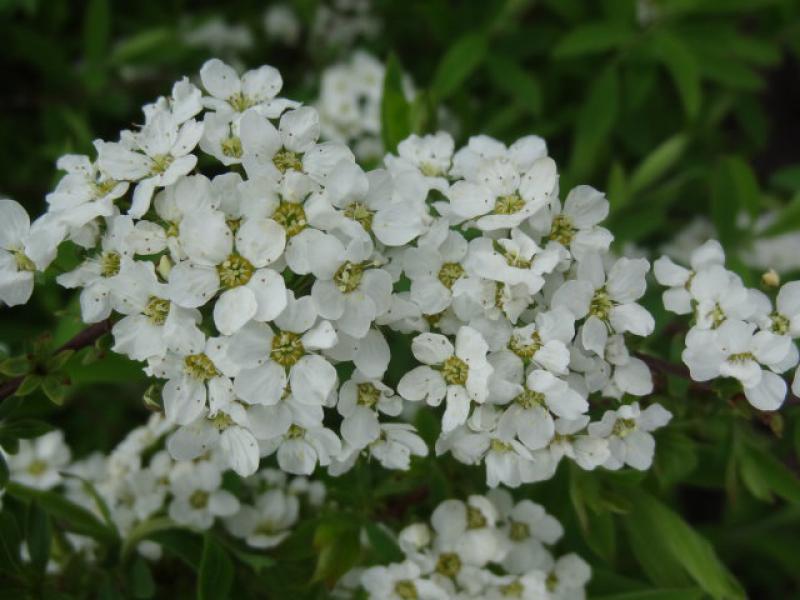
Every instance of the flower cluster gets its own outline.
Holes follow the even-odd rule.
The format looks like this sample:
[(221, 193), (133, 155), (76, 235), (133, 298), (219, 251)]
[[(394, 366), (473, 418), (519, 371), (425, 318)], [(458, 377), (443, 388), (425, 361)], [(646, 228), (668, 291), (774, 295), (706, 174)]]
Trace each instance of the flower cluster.
[(503, 490), (495, 490), (487, 496), (470, 496), (467, 501), (449, 500), (441, 503), (433, 512), (430, 524), (418, 523), (405, 528), (399, 535), (399, 544), (406, 558), (402, 562), (372, 567), (355, 574), (358, 582), (370, 599), (383, 600), (471, 598), (478, 599), (525, 598), (551, 600), (584, 597), (584, 588), (591, 575), (590, 566), (576, 554), (567, 554), (555, 559), (548, 548), (563, 536), (562, 525), (539, 505), (529, 500), (523, 500), (515, 504), (510, 494)]
[[(664, 306), (668, 311), (681, 315), (692, 315), (692, 325), (686, 336), (686, 347), (681, 357), (689, 368), (692, 379), (700, 382), (725, 377), (738, 380), (749, 403), (759, 410), (771, 411), (780, 408), (786, 396), (787, 384), (781, 375), (798, 364), (798, 348), (792, 341), (800, 336), (800, 282), (789, 282), (782, 286), (773, 302), (767, 294), (745, 286), (739, 276), (725, 268), (725, 256), (720, 244), (713, 239), (692, 251), (689, 268), (678, 265), (667, 257), (660, 257), (654, 264), (656, 280), (668, 288), (663, 295)], [(797, 375), (793, 386), (800, 389)]]
[[(580, 185), (560, 200), (557, 169), (541, 137), (527, 136), (508, 146), (482, 135), (457, 150), (448, 133), (408, 137), (379, 169), (364, 172), (345, 143), (321, 140), (318, 111), (281, 96), (281, 73), (267, 66), (241, 74), (219, 60), (209, 60), (200, 70), (200, 88), (185, 78), (174, 85), (171, 95), (144, 107), (145, 124), (112, 142), (96, 141), (97, 158), (67, 155), (57, 163), (67, 174), (48, 197), (49, 211), (31, 226), (19, 204), (4, 200), (2, 212), (0, 281), (32, 280), (34, 271), (45, 268), (63, 239), (85, 249), (85, 261), (57, 279), (64, 287), (80, 289), (81, 316), (87, 324), (113, 318), (113, 350), (146, 363), (145, 373), (157, 379), (166, 422), (177, 427), (165, 444), (172, 458), (188, 462), (216, 451), (242, 477), (255, 473), (261, 457), (275, 454), (282, 471), (308, 475), (320, 464), (339, 475), (365, 454), (390, 469), (408, 469), (411, 457), (429, 452), (413, 426), (399, 419), (405, 402), (444, 407), (437, 453), (449, 452), (466, 464), (486, 463), (488, 484), (514, 486), (550, 477), (564, 455), (586, 468), (649, 467), (653, 452), (652, 430), (667, 423), (670, 415), (657, 404), (643, 410), (628, 401), (592, 423), (590, 397), (644, 396), (653, 389), (648, 367), (628, 350), (626, 336), (649, 336), (655, 323), (638, 301), (645, 291), (646, 260), (610, 257), (611, 233), (600, 225), (610, 207), (602, 192)], [(416, 360), (394, 386), (385, 377), (392, 356), (387, 336), (402, 347), (405, 334), (413, 337), (410, 350)], [(15, 296), (0, 284), (8, 304), (26, 301), (29, 292)]]
[[(66, 498), (92, 512), (100, 519), (108, 517), (123, 539), (136, 538), (136, 533), (167, 517), (170, 526), (178, 525), (197, 531), (208, 530), (219, 518), (230, 534), (254, 548), (265, 549), (276, 546), (288, 535), (300, 516), (302, 506), (319, 507), (325, 499), (325, 489), (322, 483), (299, 477), (288, 479), (285, 473), (275, 469), (264, 469), (245, 479), (235, 495), (223, 487), (223, 475), (227, 465), (218, 452), (212, 452), (195, 461), (175, 461), (164, 448), (164, 437), (173, 428), (161, 417), (155, 414), (148, 423), (135, 429), (109, 454), (96, 453), (75, 462), (70, 462), (70, 451), (60, 431), (52, 431), (31, 441), (21, 440), (19, 453), (7, 457), (11, 481), (42, 491), (62, 487)], [(159, 545), (153, 541), (136, 539), (138, 552), (155, 561), (162, 554)], [(94, 540), (69, 533), (69, 544), (90, 556), (94, 548)]]

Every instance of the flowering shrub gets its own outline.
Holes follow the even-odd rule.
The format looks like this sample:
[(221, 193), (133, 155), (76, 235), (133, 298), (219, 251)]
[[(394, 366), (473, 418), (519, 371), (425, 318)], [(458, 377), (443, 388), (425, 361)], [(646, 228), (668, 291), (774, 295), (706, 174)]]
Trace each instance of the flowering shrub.
[[(317, 6), (312, 18), (286, 5), (271, 6), (254, 25), (214, 18), (198, 26), (188, 19), (176, 26), (186, 47), (211, 48), (218, 55), (144, 105), (135, 125), (93, 143), (89, 153), (59, 152), (56, 179), (40, 213), (8, 198), (0, 199), (0, 305), (60, 318), (52, 333), (0, 351), (0, 582), (14, 597), (231, 597), (387, 599), (444, 598), (734, 598), (789, 591), (790, 584), (740, 579), (739, 566), (792, 549), (795, 508), (778, 506), (774, 518), (761, 513), (763, 502), (800, 503), (800, 485), (787, 444), (798, 432), (794, 409), (800, 389), (800, 288), (791, 279), (794, 205), (761, 214), (758, 183), (744, 160), (725, 156), (715, 171), (709, 224), (700, 213), (685, 230), (655, 235), (666, 200), (684, 184), (667, 181), (663, 198), (655, 188), (688, 146), (688, 132), (669, 137), (628, 176), (618, 161), (610, 165), (609, 196), (592, 185), (602, 137), (588, 124), (617, 90), (622, 67), (613, 62), (598, 76), (577, 122), (573, 155), (559, 168), (560, 149), (526, 127), (512, 135), (497, 134), (513, 116), (476, 120), (478, 97), (459, 97), (478, 65), (518, 106), (536, 98), (539, 84), (502, 51), (495, 57), (486, 50), (522, 9), (506, 5), (486, 33), (465, 34), (450, 47), (432, 75), (407, 72), (392, 53), (385, 63), (352, 43), (397, 33), (367, 2), (337, 1)], [(660, 29), (672, 14), (643, 1), (636, 12), (643, 43), (619, 30), (561, 41), (554, 52), (567, 57), (626, 44), (652, 44), (647, 60), (665, 61), (688, 115), (697, 112), (679, 42)], [(268, 65), (248, 70), (241, 58), (264, 32), (270, 44), (319, 62), (322, 47), (332, 55), (328, 67), (297, 84), (298, 73)], [(92, 388), (104, 396), (102, 408), (81, 409), (81, 394)], [(649, 189), (653, 214), (633, 211), (630, 202)], [(748, 249), (732, 240), (745, 232), (764, 236)], [(797, 576), (784, 557), (776, 561), (791, 581)], [(123, 416), (126, 396), (138, 407)], [(147, 72), (125, 74), (133, 83)]]

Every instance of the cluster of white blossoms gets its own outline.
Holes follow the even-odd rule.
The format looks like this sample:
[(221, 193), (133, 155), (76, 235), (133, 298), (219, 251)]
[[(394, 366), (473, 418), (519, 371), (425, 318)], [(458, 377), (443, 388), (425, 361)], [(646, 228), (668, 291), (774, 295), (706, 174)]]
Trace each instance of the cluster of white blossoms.
[[(373, 56), (364, 51), (356, 51), (347, 61), (333, 65), (325, 69), (322, 74), (319, 95), (316, 105), (320, 115), (321, 135), (326, 139), (348, 143), (359, 160), (379, 159), (383, 153), (383, 147), (380, 136), (381, 128), (381, 104), (385, 71), (384, 65)], [(410, 79), (403, 80), (407, 98), (412, 98), (414, 93)]]
[[(588, 186), (575, 187), (560, 201), (557, 168), (541, 138), (529, 135), (508, 146), (482, 135), (457, 150), (448, 133), (409, 137), (376, 169), (364, 172), (345, 143), (321, 141), (318, 111), (281, 97), (281, 73), (268, 65), (241, 75), (219, 60), (210, 60), (200, 70), (199, 86), (183, 78), (170, 95), (144, 107), (144, 125), (122, 132), (118, 141), (96, 141), (97, 157), (66, 155), (57, 165), (68, 173), (48, 197), (49, 211), (32, 225), (18, 203), (0, 203), (0, 296), (9, 305), (26, 301), (31, 289), (18, 292), (17, 281), (33, 282), (33, 271), (45, 269), (63, 239), (85, 248), (85, 261), (57, 279), (65, 287), (80, 289), (81, 316), (87, 324), (113, 318), (114, 351), (146, 363), (145, 372), (159, 381), (166, 422), (177, 427), (165, 444), (171, 456), (186, 462), (216, 451), (240, 476), (253, 475), (261, 458), (274, 454), (282, 471), (305, 476), (320, 465), (339, 475), (365, 455), (392, 469), (408, 469), (412, 456), (424, 456), (429, 450), (411, 425), (399, 418), (405, 401), (443, 407), (437, 453), (449, 452), (466, 464), (486, 463), (488, 485), (518, 485), (551, 477), (564, 455), (584, 468), (650, 467), (654, 444), (651, 432), (670, 420), (662, 406), (624, 403), (592, 423), (591, 397), (647, 396), (653, 388), (649, 369), (627, 349), (626, 338), (651, 334), (654, 318), (639, 304), (649, 266), (645, 259), (610, 258), (611, 233), (599, 225), (610, 209), (604, 194)], [(409, 367), (395, 388), (384, 378), (391, 359)]]
[[(321, 506), (325, 499), (325, 486), (319, 481), (312, 482), (304, 477), (287, 478), (286, 474), (276, 469), (264, 469), (245, 479), (235, 495), (223, 487), (223, 475), (228, 466), (218, 452), (212, 452), (194, 461), (176, 461), (163, 449), (165, 437), (172, 428), (161, 416), (154, 415), (147, 424), (132, 430), (120, 444), (107, 455), (97, 452), (75, 462), (70, 461), (71, 454), (61, 431), (53, 431), (33, 440), (21, 440), (19, 453), (7, 457), (11, 481), (39, 490), (61, 489), (68, 499), (92, 512), (101, 520), (110, 519), (124, 541), (134, 536), (142, 527), (168, 517), (172, 524), (198, 531), (208, 530), (219, 520), (230, 534), (254, 548), (264, 549), (276, 546), (288, 535), (300, 516), (302, 507), (313, 508)], [(68, 538), (73, 548), (91, 557), (96, 544), (91, 538), (69, 533)], [(137, 540), (137, 552), (154, 561), (161, 556), (161, 548), (155, 541)]]
[[(777, 293), (774, 304), (768, 295), (758, 290), (746, 287), (739, 276), (725, 268), (725, 256), (721, 245), (712, 239), (691, 252), (689, 268), (678, 265), (667, 257), (661, 257), (654, 264), (655, 276), (659, 283), (670, 288), (663, 293), (664, 306), (667, 310), (680, 315), (692, 315), (692, 325), (686, 336), (686, 345), (682, 358), (694, 380), (705, 381), (725, 377), (738, 380), (749, 403), (759, 410), (774, 411), (784, 403), (788, 385), (781, 375), (798, 364), (798, 350), (793, 340), (800, 337), (800, 282), (787, 282)], [(800, 389), (800, 381), (796, 372), (793, 387), (796, 394)], [(769, 283), (777, 285), (777, 275), (773, 274), (775, 281)]]
[(563, 529), (560, 523), (539, 505), (527, 499), (515, 503), (508, 491), (496, 489), (485, 496), (470, 496), (467, 501), (449, 500), (442, 502), (433, 512), (430, 523), (419, 523), (408, 526), (399, 535), (399, 545), (406, 557), (402, 562), (368, 568), (345, 577), (344, 584), (356, 581), (372, 600), (445, 600), (453, 598), (499, 600), (503, 598), (518, 598), (542, 600), (575, 600), (585, 597), (584, 588), (591, 576), (590, 566), (576, 554), (568, 554), (555, 558), (548, 548), (562, 538)]

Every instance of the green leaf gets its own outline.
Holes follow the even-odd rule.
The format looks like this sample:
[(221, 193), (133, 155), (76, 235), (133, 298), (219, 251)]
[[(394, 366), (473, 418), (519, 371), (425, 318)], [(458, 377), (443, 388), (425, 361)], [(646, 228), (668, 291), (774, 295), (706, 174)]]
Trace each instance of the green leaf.
[(701, 106), (702, 96), (700, 74), (697, 61), (690, 48), (684, 41), (664, 30), (662, 30), (652, 38), (654, 50), (657, 57), (664, 65), (669, 72), (679, 93), (686, 114), (691, 118), (696, 116)]
[(770, 183), (774, 186), (790, 192), (793, 192), (800, 189), (800, 165), (792, 165), (777, 170), (770, 176)]
[(391, 152), (396, 150), (398, 143), (410, 135), (412, 131), (411, 114), (411, 107), (405, 96), (403, 85), (403, 71), (395, 55), (391, 54), (387, 62), (384, 80), (383, 94), (381, 104), (381, 132), (385, 149)]
[(0, 363), (0, 374), (12, 377), (20, 376), (26, 374), (30, 369), (30, 362), (26, 356), (16, 356), (7, 358)]
[(108, 0), (90, 0), (86, 12), (83, 32), (84, 36), (84, 56), (88, 62), (97, 65), (106, 58), (110, 33), (110, 8)]
[(14, 517), (11, 512), (7, 511), (0, 511), (0, 571), (4, 571), (13, 573), (20, 569), (20, 549), (22, 541), (20, 530)]
[(12, 421), (5, 421), (0, 424), (0, 436), (6, 436), (18, 439), (31, 439), (39, 437), (52, 430), (53, 426), (46, 422), (34, 419), (21, 419)]
[(359, 528), (356, 523), (344, 520), (322, 522), (314, 533), (314, 545), (318, 550), (318, 556), (312, 581), (321, 582), (332, 586), (345, 573), (356, 565), (361, 549), (359, 538)]
[(49, 559), (52, 540), (50, 524), (49, 518), (47, 514), (35, 501), (28, 506), (26, 528), (26, 539), (28, 551), (33, 565), (40, 574), (44, 572)]
[(63, 382), (64, 376), (48, 375), (43, 379), (42, 386), (42, 390), (51, 402), (59, 406), (63, 405), (66, 396), (68, 392), (68, 386)]
[(404, 556), (397, 543), (387, 530), (374, 522), (366, 522), (365, 527), (368, 538), (378, 562), (383, 564), (397, 562), (402, 562)]
[(797, 192), (791, 201), (778, 215), (773, 225), (769, 226), (761, 235), (761, 237), (770, 237), (780, 235), (794, 231), (800, 228), (800, 192)]
[(9, 471), (7, 463), (4, 454), (0, 451), (0, 490), (4, 489), (9, 480)]
[(23, 397), (30, 394), (40, 387), (44, 377), (37, 375), (26, 375), (14, 394), (18, 396)]
[(233, 564), (228, 554), (224, 548), (214, 537), (212, 533), (206, 533), (204, 537), (203, 551), (199, 569), (197, 596), (198, 600), (223, 600), (229, 597), (233, 582)]
[(653, 589), (616, 594), (596, 596), (594, 600), (700, 600), (706, 596), (702, 589), (693, 588)]
[(570, 58), (612, 50), (625, 45), (634, 38), (634, 30), (622, 24), (610, 22), (601, 22), (579, 26), (564, 36), (556, 45), (553, 50), (553, 56), (557, 58)]
[(488, 50), (488, 43), (485, 34), (471, 33), (465, 35), (456, 41), (449, 49), (438, 64), (431, 86), (431, 93), (437, 101), (442, 101), (454, 93), (484, 60)]
[(112, 518), (110, 510), (104, 498), (100, 495), (92, 482), (87, 479), (71, 473), (63, 473), (63, 477), (75, 479), (81, 482), (83, 490), (94, 502), (95, 506), (99, 511), (108, 527), (118, 533), (116, 526)]
[(520, 66), (509, 57), (501, 55), (491, 55), (488, 60), (488, 71), (495, 85), (515, 100), (517, 104), (536, 116), (540, 116), (543, 108), (543, 97), (541, 85), (534, 75)]
[(68, 500), (59, 493), (32, 489), (12, 481), (7, 486), (6, 490), (8, 494), (21, 500), (30, 502), (35, 501), (62, 527), (69, 531), (91, 537), (103, 543), (118, 543), (118, 538), (116, 533), (105, 525), (90, 512), (82, 507)]
[(163, 529), (151, 532), (142, 539), (149, 539), (157, 543), (167, 551), (179, 558), (190, 567), (196, 570), (200, 568), (202, 556), (202, 546), (200, 538), (196, 535), (188, 531), (180, 529)]
[(719, 161), (711, 177), (711, 216), (721, 243), (727, 249), (735, 246), (739, 240), (739, 234), (736, 219), (738, 211), (737, 193), (734, 182), (726, 165), (723, 161)]
[(632, 511), (643, 523), (648, 523), (650, 538), (663, 544), (670, 556), (684, 568), (700, 587), (715, 599), (745, 598), (744, 592), (739, 584), (718, 557), (712, 545), (698, 533), (676, 513), (652, 496), (641, 490), (631, 489)]
[(586, 176), (593, 169), (596, 157), (612, 130), (617, 118), (619, 103), (619, 72), (616, 66), (612, 65), (600, 73), (592, 83), (583, 105), (578, 116), (570, 166), (570, 175), (572, 179), (580, 179)]
[(628, 188), (629, 194), (635, 194), (645, 189), (655, 182), (674, 166), (683, 154), (688, 142), (687, 136), (683, 134), (676, 134), (663, 142), (645, 157), (630, 177)]
[(740, 460), (743, 479), (756, 497), (766, 500), (770, 499), (770, 491), (790, 502), (800, 505), (800, 479), (787, 467), (771, 454), (751, 444), (744, 443), (740, 447)]
[(154, 596), (156, 589), (154, 581), (148, 565), (141, 557), (137, 557), (131, 565), (128, 575), (128, 587), (131, 597), (138, 599), (148, 599)]

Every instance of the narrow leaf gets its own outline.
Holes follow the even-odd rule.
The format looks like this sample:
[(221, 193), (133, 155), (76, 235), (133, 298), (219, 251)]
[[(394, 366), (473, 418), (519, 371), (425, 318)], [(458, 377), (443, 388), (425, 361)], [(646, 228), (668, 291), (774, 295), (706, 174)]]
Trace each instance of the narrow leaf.
[(440, 101), (445, 99), (455, 92), (484, 60), (488, 49), (487, 39), (483, 34), (471, 33), (463, 36), (452, 45), (441, 60), (436, 70), (431, 87), (431, 91), (435, 98)]
[(203, 551), (198, 576), (198, 585), (197, 596), (198, 600), (223, 600), (229, 597), (233, 581), (233, 564), (227, 552), (211, 533), (205, 533)]

